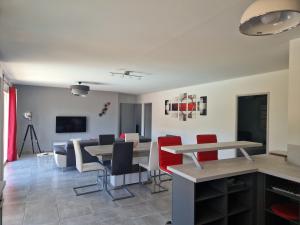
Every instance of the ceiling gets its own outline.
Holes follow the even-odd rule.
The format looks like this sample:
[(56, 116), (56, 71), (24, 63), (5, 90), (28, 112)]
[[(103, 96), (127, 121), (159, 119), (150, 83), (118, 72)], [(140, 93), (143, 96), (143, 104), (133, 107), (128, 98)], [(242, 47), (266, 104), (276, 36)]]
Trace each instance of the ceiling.
[[(88, 0), (28, 0), (24, 1), (16, 0), (0, 0), (0, 58), (8, 75), (15, 83), (35, 85), (66, 87), (80, 80), (102, 82), (104, 85), (92, 86), (93, 89), (138, 94), (227, 79), (288, 68), (288, 62), (289, 40), (300, 37), (300, 28), (276, 36), (260, 37), (249, 37), (241, 35), (238, 30), (239, 21), (243, 12), (253, 0), (150, 0)], [(152, 73), (141, 80), (109, 76), (110, 71), (117, 72), (121, 68)]]

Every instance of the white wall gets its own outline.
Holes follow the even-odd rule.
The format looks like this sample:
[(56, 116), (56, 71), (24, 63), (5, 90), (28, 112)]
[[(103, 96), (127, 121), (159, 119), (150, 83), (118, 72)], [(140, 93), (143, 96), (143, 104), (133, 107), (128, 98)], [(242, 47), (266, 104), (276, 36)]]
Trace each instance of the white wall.
[[(287, 144), (287, 132), (288, 128), (287, 124), (287, 109), (288, 105), (287, 101), (288, 89), (288, 70), (274, 72), (235, 79), (205, 84), (165, 91), (141, 95), (138, 100), (142, 103), (148, 103), (152, 102), (152, 138), (156, 139), (160, 135), (170, 134), (181, 135), (184, 143), (196, 143), (196, 134), (203, 133), (216, 133), (218, 137), (219, 141), (231, 141), (236, 139), (236, 103), (238, 95), (244, 95), (270, 92), (269, 113), (269, 150), (286, 150)], [(208, 96), (208, 116), (199, 116), (195, 119), (189, 119), (186, 122), (180, 121), (176, 118), (164, 115), (164, 100), (171, 100), (183, 92), (187, 92), (191, 94), (196, 94), (197, 97), (204, 96)], [(227, 154), (225, 153), (220, 153), (220, 158), (233, 157), (235, 152), (233, 151)]]
[(288, 143), (291, 148), (295, 148), (299, 149), (300, 145), (300, 63), (299, 65), (300, 57), (300, 39), (295, 39), (290, 42), (290, 46), (289, 69), (289, 87), (288, 106), (289, 104), (288, 111), (288, 127), (289, 133)]
[(3, 167), (4, 169), (3, 162), (3, 153), (4, 149), (3, 140), (3, 124), (4, 108), (4, 104), (3, 89), (2, 74), (3, 72), (0, 64), (0, 75), (1, 73), (0, 82), (0, 116), (0, 144), (1, 148), (0, 155), (0, 179), (2, 182), (3, 178)]

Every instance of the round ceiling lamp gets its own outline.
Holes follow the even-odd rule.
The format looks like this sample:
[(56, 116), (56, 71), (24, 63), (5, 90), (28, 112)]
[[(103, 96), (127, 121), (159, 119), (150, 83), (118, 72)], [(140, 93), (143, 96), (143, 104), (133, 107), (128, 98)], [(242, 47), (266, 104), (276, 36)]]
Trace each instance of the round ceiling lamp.
[(80, 81), (78, 85), (71, 85), (71, 93), (76, 96), (78, 96), (85, 97), (88, 93), (90, 91), (90, 87), (85, 85), (82, 85)]
[(247, 8), (243, 15), (241, 19), (240, 26), (240, 32), (245, 35), (256, 36), (271, 35), (276, 34), (292, 29), (296, 27), (300, 24), (300, 0), (257, 0)]

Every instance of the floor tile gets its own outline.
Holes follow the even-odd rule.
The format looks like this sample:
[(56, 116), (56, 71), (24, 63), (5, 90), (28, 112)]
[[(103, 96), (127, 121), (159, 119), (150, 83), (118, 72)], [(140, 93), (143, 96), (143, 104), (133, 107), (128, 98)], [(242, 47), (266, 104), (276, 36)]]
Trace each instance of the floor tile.
[[(5, 178), (7, 185), (4, 191), (3, 220), (3, 225), (149, 225), (164, 225), (167, 220), (171, 217), (170, 209), (171, 205), (171, 187), (169, 181), (163, 184), (170, 189), (168, 192), (152, 195), (149, 189), (145, 188), (145, 186), (135, 185), (129, 186), (129, 189), (136, 197), (123, 200), (113, 201), (107, 193), (103, 191), (77, 197), (73, 191), (73, 187), (95, 182), (96, 173), (90, 173), (81, 174), (74, 169), (70, 169), (63, 171), (55, 167), (54, 160), (49, 157), (44, 158), (23, 154), (20, 160), (7, 164), (5, 168)], [(147, 186), (151, 189), (151, 184)]]

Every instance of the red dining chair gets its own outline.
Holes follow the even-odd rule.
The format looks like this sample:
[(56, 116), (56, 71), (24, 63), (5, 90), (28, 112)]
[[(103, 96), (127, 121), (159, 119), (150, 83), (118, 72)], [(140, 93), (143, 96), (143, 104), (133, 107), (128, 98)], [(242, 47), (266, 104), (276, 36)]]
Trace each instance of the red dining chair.
[[(183, 164), (183, 154), (173, 154), (162, 150), (161, 148), (167, 146), (183, 145), (182, 144), (181, 137), (177, 136), (165, 136), (163, 137), (159, 137), (158, 140), (159, 161), (159, 164), (160, 170), (169, 175), (172, 175), (172, 172), (167, 169), (168, 166)], [(160, 173), (159, 176), (160, 184), (165, 181), (168, 181), (166, 180), (161, 180), (160, 177)], [(171, 221), (167, 221), (166, 224), (172, 224), (172, 222)]]
[[(197, 153), (197, 157), (198, 161), (203, 161), (218, 160), (218, 151), (216, 150), (217, 151), (203, 152), (199, 152)], [(205, 134), (201, 135), (197, 135), (197, 144), (218, 143), (217, 142), (217, 136), (214, 134)]]
[(177, 136), (167, 136), (169, 137), (163, 136), (165, 137), (159, 137), (158, 140), (159, 160), (159, 164), (160, 170), (170, 175), (173, 173), (166, 168), (169, 166), (182, 164), (183, 162), (183, 154), (173, 154), (162, 150), (161, 148), (167, 146), (183, 145), (182, 144), (181, 137)]

